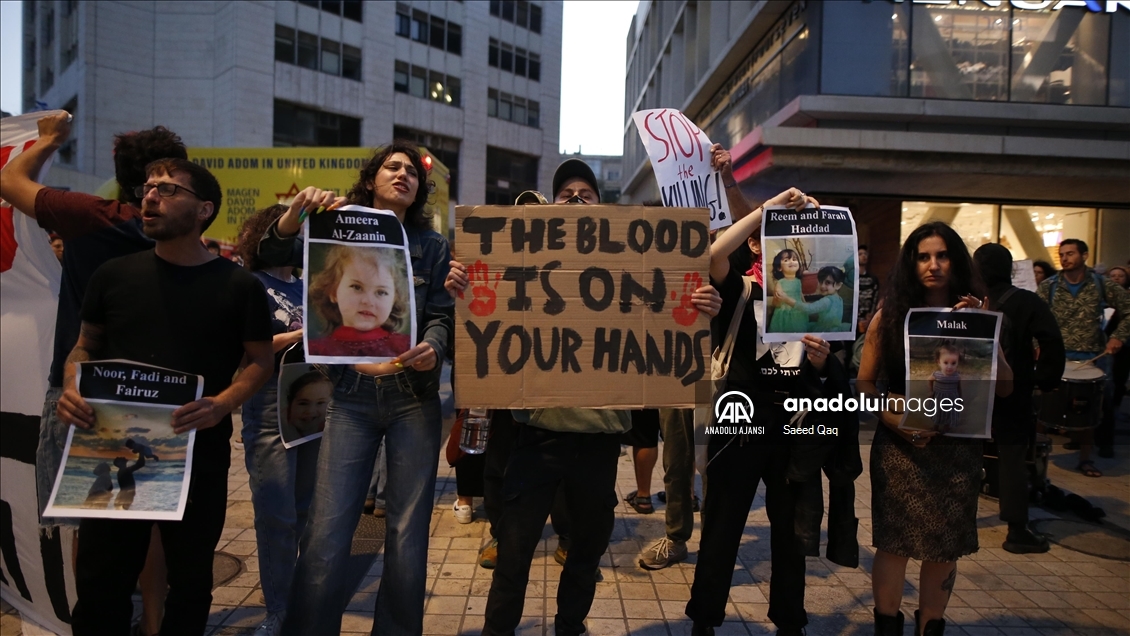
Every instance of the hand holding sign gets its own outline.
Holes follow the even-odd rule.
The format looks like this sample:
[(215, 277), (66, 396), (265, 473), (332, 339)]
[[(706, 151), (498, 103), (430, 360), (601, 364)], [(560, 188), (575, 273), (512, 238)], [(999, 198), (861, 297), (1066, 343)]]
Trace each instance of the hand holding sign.
[(335, 197), (335, 192), (328, 190), (324, 190), (311, 186), (298, 193), (295, 197), (286, 213), (279, 219), (278, 226), (279, 234), (283, 236), (292, 236), (297, 234), (306, 218), (310, 212), (322, 208), (330, 208), (338, 206), (345, 202), (344, 198)]

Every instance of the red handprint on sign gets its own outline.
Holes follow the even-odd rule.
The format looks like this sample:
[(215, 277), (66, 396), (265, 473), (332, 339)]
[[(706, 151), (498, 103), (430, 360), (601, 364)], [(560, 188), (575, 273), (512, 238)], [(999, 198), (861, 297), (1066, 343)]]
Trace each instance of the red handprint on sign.
[(689, 326), (694, 324), (698, 316), (700, 311), (696, 305), (694, 305), (692, 295), (698, 288), (703, 286), (703, 280), (697, 272), (692, 272), (684, 275), (683, 290), (681, 300), (681, 304), (673, 309), (672, 315), (674, 320), (679, 324), (683, 326)]
[(468, 282), (471, 287), (473, 299), (469, 305), (470, 311), (477, 316), (484, 317), (493, 314), (496, 308), (496, 301), (497, 297), (496, 290), (501, 279), (501, 274), (495, 273), (493, 288), (490, 284), (490, 277), (489, 266), (478, 259), (468, 270)]

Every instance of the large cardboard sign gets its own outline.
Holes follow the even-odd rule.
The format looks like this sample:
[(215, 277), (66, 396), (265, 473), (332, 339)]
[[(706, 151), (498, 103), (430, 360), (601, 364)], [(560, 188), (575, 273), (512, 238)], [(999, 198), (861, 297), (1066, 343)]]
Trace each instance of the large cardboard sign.
[(525, 408), (558, 407), (616, 408), (691, 407), (695, 404), (693, 383), (709, 375), (710, 319), (691, 304), (692, 291), (708, 283), (709, 253), (709, 217), (705, 209), (594, 205), (457, 206), (455, 244), (458, 257), (469, 269), (470, 285), (456, 301), (455, 386), (458, 407)]
[(722, 175), (711, 167), (711, 141), (695, 123), (678, 110), (666, 108), (633, 112), (633, 120), (650, 159), (664, 205), (672, 207), (704, 207), (710, 210), (710, 227), (713, 231), (733, 223)]

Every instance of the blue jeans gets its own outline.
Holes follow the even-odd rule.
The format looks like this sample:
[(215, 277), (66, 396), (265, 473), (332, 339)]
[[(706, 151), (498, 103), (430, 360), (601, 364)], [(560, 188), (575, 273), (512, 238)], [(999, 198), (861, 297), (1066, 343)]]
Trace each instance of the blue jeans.
[(71, 526), (77, 528), (82, 520), (77, 518), (47, 517), (42, 516), (49, 501), (60, 466), (70, 426), (59, 421), (56, 412), (57, 403), (64, 389), (57, 387), (51, 387), (47, 391), (41, 416), (39, 436), (36, 455), (36, 475), (38, 499), (38, 510), (40, 517), (40, 528), (49, 530), (56, 526)]
[(255, 525), (260, 567), (260, 577), (267, 612), (273, 614), (285, 611), (294, 575), (298, 552), (298, 540), (306, 526), (308, 513), (313, 495), (320, 440), (310, 441), (290, 449), (285, 449), (278, 426), (277, 381), (273, 378), (243, 406), (242, 413), (245, 459), (255, 516)]
[(353, 535), (359, 521), (381, 439), (388, 445), (387, 527), (383, 575), (377, 595), (372, 633), (387, 636), (422, 633), (426, 587), (427, 552), (442, 428), (437, 387), (439, 374), (420, 374), (408, 371), (377, 377), (361, 375), (349, 368), (339, 367), (330, 369), (335, 387), (319, 458), (315, 499), (311, 511), (311, 518), (302, 537), (300, 556), (284, 629), (285, 634), (339, 634), (342, 615), (354, 589), (342, 589)]
[(387, 485), (387, 467), (386, 448), (383, 439), (379, 449), (375, 466), (367, 495), (367, 499), (374, 499), (374, 507), (382, 510), (386, 508), (386, 501), (385, 496)]

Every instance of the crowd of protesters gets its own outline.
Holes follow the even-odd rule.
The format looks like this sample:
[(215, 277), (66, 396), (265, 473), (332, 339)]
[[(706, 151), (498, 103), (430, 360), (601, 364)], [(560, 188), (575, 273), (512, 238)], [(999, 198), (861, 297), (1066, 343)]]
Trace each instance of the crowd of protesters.
[[(180, 137), (162, 127), (115, 137), (116, 201), (43, 187), (34, 176), (71, 133), (66, 114), (41, 118), (39, 141), (4, 167), (1, 196), (49, 231), (63, 268), (49, 389), (44, 406), (37, 463), (40, 498), (51, 491), (69, 426), (95, 425), (94, 412), (75, 389), (77, 363), (119, 357), (204, 376), (204, 396), (172, 413), (176, 432), (197, 431), (188, 503), (181, 521), (45, 519), (47, 525), (77, 525), (75, 634), (203, 634), (212, 601), (212, 556), (224, 524), (233, 412), (240, 409), (267, 618), (256, 634), (337, 634), (352, 592), (343, 573), (361, 513), (379, 511), (387, 523), (383, 575), (374, 606), (374, 635), (420, 634), (423, 628), (429, 532), (441, 441), (440, 369), (452, 357), (455, 296), (469, 285), (468, 274), (427, 214), (428, 172), (417, 146), (395, 141), (376, 150), (344, 198), (310, 183), (287, 205), (270, 206), (246, 220), (231, 261), (203, 234), (222, 207), (222, 188), (208, 170), (189, 161)], [(1102, 422), (1078, 435), (1079, 471), (1097, 477), (1091, 447), (1106, 458), (1113, 453), (1113, 416), (1130, 372), (1130, 291), (1127, 268), (1091, 269), (1087, 243), (1071, 238), (1058, 245), (1061, 272), (1042, 260), (1034, 264), (1037, 294), (1011, 286), (1012, 254), (999, 245), (984, 245), (973, 254), (946, 223), (929, 222), (910, 232), (886, 281), (868, 271), (868, 246), (858, 249), (858, 339), (844, 348), (809, 334), (798, 342), (770, 346), (760, 340), (756, 304), (767, 301), (761, 270), (760, 226), (765, 206), (818, 207), (816, 199), (793, 187), (753, 208), (734, 180), (729, 152), (716, 145), (711, 152), (736, 222), (712, 243), (708, 284), (693, 291), (694, 306), (710, 317), (716, 346), (729, 333), (734, 346), (726, 386), (749, 395), (769, 436), (711, 436), (703, 451), (700, 547), (687, 609), (695, 634), (711, 634), (723, 622), (737, 553), (758, 486), (764, 481), (772, 551), (768, 617), (784, 636), (805, 633), (805, 557), (818, 555), (824, 498), (821, 473), (829, 479), (826, 558), (849, 567), (859, 567), (853, 482), (862, 472), (857, 414), (809, 413), (842, 433), (827, 444), (798, 444), (773, 433), (791, 420), (785, 397), (860, 394), (906, 395), (903, 326), (908, 310), (921, 307), (978, 308), (1003, 312), (1012, 330), (999, 344), (993, 435), (1001, 445), (1001, 517), (1010, 528), (1004, 549), (1019, 553), (1047, 551), (1047, 540), (1028, 529), (1024, 456), (1036, 431), (1036, 419), (1009, 416), (1032, 411), (1032, 392), (1055, 389), (1067, 360), (1092, 360), (1107, 374)], [(559, 538), (556, 634), (583, 634), (614, 523), (616, 473), (622, 444), (632, 447), (637, 487), (625, 500), (638, 514), (654, 513), (650, 483), (661, 434), (666, 530), (637, 559), (642, 569), (662, 569), (686, 559), (699, 499), (695, 492), (696, 451), (693, 410), (629, 411), (561, 408), (495, 412), (486, 456), (470, 460), (454, 452), (460, 483), (454, 515), (469, 523), (473, 497), (483, 497), (492, 537), (479, 554), (479, 565), (493, 570), (483, 634), (513, 634), (521, 621), (531, 562), (548, 518)], [(309, 211), (346, 203), (392, 211), (405, 229), (413, 269), (417, 342), (392, 363), (325, 366), (332, 399), (322, 440), (287, 449), (280, 438), (276, 390), (280, 353), (303, 338), (302, 225)], [(909, 558), (922, 561), (915, 634), (941, 635), (960, 558), (978, 550), (976, 520), (982, 461), (981, 442), (902, 430), (900, 412), (881, 412), (871, 451), (875, 633), (902, 634), (902, 597)], [(533, 193), (527, 201), (582, 205), (601, 204), (597, 178), (584, 162), (571, 158), (556, 169), (549, 198)], [(134, 625), (131, 596), (140, 581), (145, 613)]]

